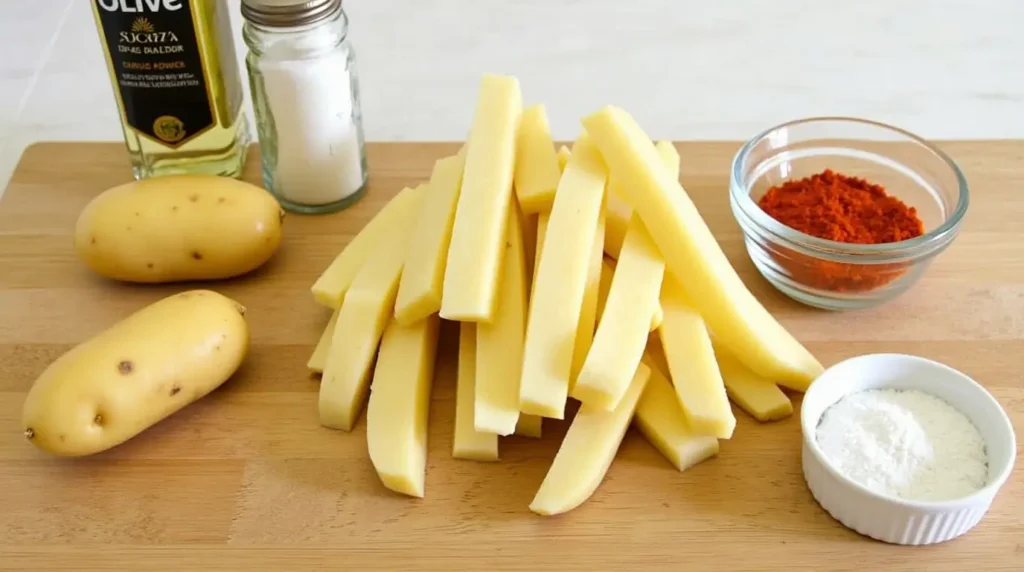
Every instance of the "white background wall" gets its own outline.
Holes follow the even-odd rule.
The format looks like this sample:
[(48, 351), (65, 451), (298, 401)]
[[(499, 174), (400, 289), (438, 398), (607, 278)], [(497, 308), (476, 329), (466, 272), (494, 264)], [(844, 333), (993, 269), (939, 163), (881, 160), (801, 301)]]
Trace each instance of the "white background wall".
[[(620, 104), (636, 115), (653, 137), (679, 139), (742, 139), (776, 122), (816, 114), (851, 114), (895, 123), (930, 138), (1024, 138), (1024, 0), (345, 0), (359, 61), (367, 135), (370, 140), (458, 140), (467, 131), (479, 73), (489, 71), (517, 74), (528, 102), (545, 102), (557, 138), (572, 139), (582, 115), (606, 103)], [(0, 183), (4, 182), (26, 143), (47, 139), (120, 140), (116, 110), (89, 4), (91, 0), (0, 0)], [(230, 0), (240, 59), (243, 55), (237, 0)]]

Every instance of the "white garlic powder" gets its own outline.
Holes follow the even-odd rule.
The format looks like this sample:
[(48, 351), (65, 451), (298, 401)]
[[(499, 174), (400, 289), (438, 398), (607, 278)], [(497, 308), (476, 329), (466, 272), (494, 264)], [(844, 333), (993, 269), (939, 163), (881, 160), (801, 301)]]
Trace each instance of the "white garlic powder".
[(846, 396), (825, 411), (816, 430), (816, 440), (829, 463), (842, 474), (875, 492), (908, 500), (939, 501), (964, 497), (984, 487), (988, 477), (987, 456), (983, 436), (967, 417), (945, 401), (928, 393), (916, 390), (872, 389)]

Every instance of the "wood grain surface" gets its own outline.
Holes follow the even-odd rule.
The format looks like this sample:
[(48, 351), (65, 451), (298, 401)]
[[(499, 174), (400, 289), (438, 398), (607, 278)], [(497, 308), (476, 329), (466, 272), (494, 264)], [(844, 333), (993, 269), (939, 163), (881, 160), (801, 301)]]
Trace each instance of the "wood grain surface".
[[(304, 365), (329, 315), (313, 301), (308, 287), (344, 245), (397, 189), (427, 179), (433, 160), (456, 149), (452, 144), (370, 144), (371, 188), (366, 199), (347, 212), (321, 217), (288, 216), (282, 249), (266, 267), (247, 277), (210, 285), (248, 306), (254, 346), (242, 370), (221, 389), (116, 449), (81, 460), (55, 459), (34, 449), (20, 434), (22, 400), (34, 379), (60, 354), (144, 305), (193, 285), (139, 286), (114, 283), (95, 276), (75, 258), (70, 236), (79, 210), (100, 191), (131, 178), (122, 144), (50, 143), (29, 147), (0, 206), (0, 569), (7, 570), (475, 570), (594, 570), (1024, 571), (1024, 486), (1020, 464), (980, 526), (957, 540), (931, 547), (897, 547), (866, 539), (834, 522), (813, 500), (801, 477), (799, 414), (774, 424), (758, 424), (740, 411), (734, 439), (722, 443), (720, 456), (680, 474), (632, 429), (602, 485), (587, 504), (559, 518), (538, 517), (526, 509), (563, 437), (566, 423), (546, 421), (544, 439), (503, 438), (500, 464), (485, 464), (451, 459), (456, 333), (451, 323), (444, 328), (431, 410), (426, 499), (415, 500), (391, 494), (380, 485), (367, 455), (363, 420), (351, 434), (320, 428), (317, 418), (317, 382)], [(997, 397), (1018, 429), (1024, 421), (1024, 142), (952, 142), (942, 145), (963, 166), (974, 193), (964, 232), (908, 295), (874, 310), (835, 314), (801, 307), (775, 291), (754, 272), (727, 204), (727, 171), (737, 143), (681, 143), (683, 182), (751, 289), (826, 365), (868, 351), (905, 352), (940, 360), (975, 377)], [(253, 154), (246, 178), (258, 182), (258, 162)]]

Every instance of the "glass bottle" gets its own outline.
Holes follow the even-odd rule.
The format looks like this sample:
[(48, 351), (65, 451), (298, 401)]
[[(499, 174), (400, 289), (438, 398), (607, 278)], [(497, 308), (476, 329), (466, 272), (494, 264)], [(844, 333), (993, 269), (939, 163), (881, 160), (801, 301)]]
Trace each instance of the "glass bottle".
[(260, 144), (264, 184), (287, 210), (303, 213), (323, 213), (337, 211), (356, 203), (366, 192), (367, 172), (355, 55), (347, 36), (348, 20), (339, 0), (242, 0), (243, 36), (249, 51), (246, 59)]
[(242, 80), (235, 51), (226, 0), (93, 0), (93, 10), (116, 99), (125, 139), (135, 177), (140, 178), (169, 174), (196, 173), (235, 177), (242, 173), (250, 136), (243, 104)]

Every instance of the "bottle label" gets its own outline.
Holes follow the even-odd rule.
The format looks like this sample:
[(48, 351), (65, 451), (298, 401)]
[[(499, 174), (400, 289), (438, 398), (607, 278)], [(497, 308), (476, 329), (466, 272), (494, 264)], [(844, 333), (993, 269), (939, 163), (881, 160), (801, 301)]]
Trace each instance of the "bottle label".
[(179, 147), (215, 125), (215, 113), (203, 62), (193, 10), (194, 0), (94, 0), (103, 40), (106, 46), (127, 124), (141, 135), (171, 148)]

